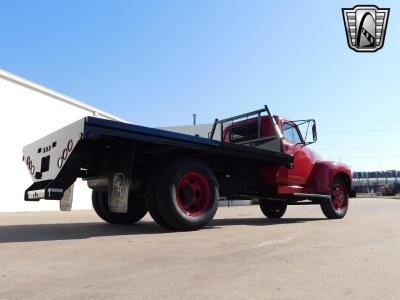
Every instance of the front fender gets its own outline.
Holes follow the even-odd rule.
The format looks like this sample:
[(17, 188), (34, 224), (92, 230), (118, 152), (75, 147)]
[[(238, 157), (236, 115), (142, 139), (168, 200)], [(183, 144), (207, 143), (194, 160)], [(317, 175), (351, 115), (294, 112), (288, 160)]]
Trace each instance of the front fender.
[(315, 193), (324, 194), (329, 194), (332, 181), (337, 176), (342, 176), (350, 189), (352, 177), (351, 169), (346, 165), (341, 163), (329, 161), (322, 161), (316, 163), (314, 167), (314, 181)]

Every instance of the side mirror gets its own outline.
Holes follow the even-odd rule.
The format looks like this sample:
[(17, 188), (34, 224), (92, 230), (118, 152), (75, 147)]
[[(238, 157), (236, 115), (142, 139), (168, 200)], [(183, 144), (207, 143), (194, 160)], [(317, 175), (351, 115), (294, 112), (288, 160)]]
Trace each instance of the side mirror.
[(317, 133), (316, 124), (315, 120), (312, 120), (313, 122), (312, 126), (312, 130), (313, 142), (316, 142), (317, 140)]
[(314, 119), (305, 119), (307, 120), (302, 120), (292, 121), (292, 123), (295, 123), (301, 134), (303, 138), (303, 142), (297, 144), (300, 144), (304, 146), (314, 143), (317, 141), (317, 137), (316, 122)]

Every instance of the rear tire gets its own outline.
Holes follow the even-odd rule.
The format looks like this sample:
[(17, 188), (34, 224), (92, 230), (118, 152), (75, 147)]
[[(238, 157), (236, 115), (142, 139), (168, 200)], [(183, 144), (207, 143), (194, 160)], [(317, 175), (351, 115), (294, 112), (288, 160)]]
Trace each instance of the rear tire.
[(279, 201), (263, 199), (260, 199), (260, 208), (264, 215), (269, 218), (276, 219), (281, 218), (285, 213), (287, 208), (287, 204)]
[[(219, 195), (217, 180), (212, 170), (204, 163), (200, 161), (191, 159), (181, 159), (169, 165), (159, 178), (155, 198), (157, 208), (162, 219), (169, 226), (166, 228), (171, 228), (182, 231), (196, 230), (202, 228), (210, 222), (216, 213), (218, 205)], [(161, 221), (160, 225), (164, 226)]]
[(128, 204), (128, 213), (115, 213), (110, 211), (108, 207), (108, 193), (103, 191), (92, 191), (92, 204), (95, 211), (100, 218), (109, 223), (114, 224), (132, 224), (137, 222), (143, 218), (146, 214), (147, 210), (145, 206), (144, 200), (139, 197), (129, 197)]
[(156, 170), (152, 176), (150, 178), (146, 185), (145, 200), (146, 206), (153, 220), (158, 224), (163, 227), (167, 229), (173, 229), (163, 218), (160, 213), (156, 201), (156, 190), (158, 185), (159, 179), (161, 172), (160, 170)]
[(348, 209), (349, 201), (349, 192), (346, 185), (344, 180), (340, 178), (335, 178), (332, 183), (331, 188), (331, 199), (321, 200), (320, 205), (323, 212), (325, 216), (329, 219), (339, 219), (343, 218), (346, 214)]

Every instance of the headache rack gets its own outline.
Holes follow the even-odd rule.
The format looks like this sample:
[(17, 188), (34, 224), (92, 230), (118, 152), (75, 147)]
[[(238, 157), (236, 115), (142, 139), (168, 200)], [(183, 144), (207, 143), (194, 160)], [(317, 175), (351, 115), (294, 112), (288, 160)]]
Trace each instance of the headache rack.
[[(232, 131), (237, 128), (242, 128), (246, 126), (246, 122), (250, 124), (256, 124), (256, 128), (250, 139), (248, 137), (244, 140), (237, 139), (234, 143), (247, 144), (251, 144), (261, 140), (271, 140), (280, 139), (283, 137), (281, 131), (278, 126), (267, 105), (265, 105), (263, 109), (258, 110), (239, 115), (221, 120), (215, 119), (211, 132), (209, 134), (209, 139), (214, 139), (218, 128), (220, 137), (219, 138), (220, 141), (224, 141), (224, 133), (226, 128), (230, 127)], [(266, 137), (262, 137), (261, 130), (262, 122), (262, 118), (266, 115), (269, 119), (274, 129), (275, 135), (270, 136)], [(255, 118), (257, 121), (254, 123)]]

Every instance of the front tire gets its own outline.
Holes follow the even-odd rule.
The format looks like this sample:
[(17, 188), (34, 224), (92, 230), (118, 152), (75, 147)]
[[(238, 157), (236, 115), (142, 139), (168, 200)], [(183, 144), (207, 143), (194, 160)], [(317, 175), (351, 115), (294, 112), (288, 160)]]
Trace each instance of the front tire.
[(110, 211), (108, 205), (108, 193), (103, 191), (92, 191), (92, 204), (95, 211), (100, 218), (109, 223), (114, 224), (124, 224), (126, 225), (135, 223), (142, 219), (146, 215), (147, 211), (144, 201), (145, 200), (138, 197), (130, 196), (128, 202), (128, 209), (127, 213), (115, 213)]
[(282, 217), (285, 213), (287, 208), (287, 204), (277, 200), (260, 199), (260, 208), (264, 215), (269, 218), (273, 219), (277, 219)]
[[(183, 159), (175, 162), (168, 166), (159, 178), (155, 198), (158, 211), (162, 219), (168, 226), (167, 228), (183, 231), (196, 230), (202, 228), (211, 221), (217, 211), (219, 195), (217, 180), (212, 170), (204, 163), (200, 161), (191, 159)], [(159, 222), (160, 226), (166, 226)]]
[(320, 204), (322, 210), (325, 216), (329, 219), (339, 219), (343, 218), (346, 214), (348, 209), (349, 201), (349, 192), (346, 184), (344, 180), (340, 178), (335, 178), (332, 183), (331, 188), (331, 199), (322, 200)]

